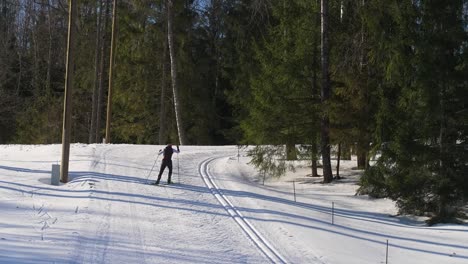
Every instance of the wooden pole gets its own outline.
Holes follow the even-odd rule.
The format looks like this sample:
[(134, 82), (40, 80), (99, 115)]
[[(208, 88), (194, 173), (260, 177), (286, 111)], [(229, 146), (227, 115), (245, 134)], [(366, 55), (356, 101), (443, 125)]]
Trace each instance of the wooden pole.
[(74, 78), (74, 64), (75, 42), (76, 28), (74, 24), (77, 11), (77, 0), (69, 0), (69, 17), (68, 26), (67, 49), (65, 81), (64, 109), (63, 116), (62, 146), (62, 158), (60, 170), (60, 181), (64, 183), (68, 183), (69, 161), (70, 144), (71, 124), (72, 102), (72, 94)]
[(108, 100), (107, 106), (106, 127), (106, 143), (111, 143), (111, 138), (110, 131), (112, 111), (112, 101), (113, 79), (113, 69), (114, 61), (115, 45), (116, 25), (116, 21), (117, 11), (116, 13), (117, 5), (117, 0), (113, 0), (113, 15), (112, 24), (111, 47), (110, 54), (109, 77)]

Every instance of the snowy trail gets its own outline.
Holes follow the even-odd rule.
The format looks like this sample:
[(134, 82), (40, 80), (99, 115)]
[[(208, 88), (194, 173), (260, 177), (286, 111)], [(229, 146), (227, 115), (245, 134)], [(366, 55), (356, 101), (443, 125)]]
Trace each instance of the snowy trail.
[[(130, 182), (124, 183), (122, 192), (114, 192), (121, 186), (116, 186), (115, 182), (110, 177), (96, 183), (96, 188), (100, 188), (98, 192), (92, 191), (90, 195), (90, 204), (88, 208), (88, 216), (87, 221), (83, 227), (84, 233), (79, 241), (81, 242), (77, 251), (80, 252), (76, 263), (115, 263), (119, 262), (132, 263), (146, 263), (145, 256), (144, 245), (139, 227), (143, 225), (136, 209), (134, 196), (130, 195), (134, 193), (134, 187), (135, 183)], [(110, 175), (112, 172), (111, 166), (108, 161), (109, 156), (116, 152), (122, 151), (118, 148), (111, 149), (107, 148), (96, 154), (97, 158), (93, 162), (93, 171), (97, 172), (101, 175)], [(108, 202), (122, 200), (121, 193), (126, 193), (127, 200), (119, 204)], [(127, 240), (123, 240), (121, 236), (125, 236)], [(122, 250), (125, 254), (121, 254)]]
[(280, 253), (263, 237), (259, 231), (254, 227), (250, 223), (242, 214), (231, 202), (223, 193), (221, 189), (217, 186), (214, 179), (210, 172), (209, 167), (210, 162), (211, 162), (217, 158), (209, 158), (200, 164), (199, 171), (205, 183), (216, 198), (247, 235), (255, 244), (264, 255), (273, 263), (288, 263)]
[[(78, 255), (75, 259), (77, 263), (264, 263), (265, 260), (252, 242), (245, 238), (240, 229), (214, 198), (204, 184), (198, 172), (199, 168), (204, 156), (196, 152), (184, 153), (174, 156), (174, 167), (172, 180), (177, 184), (165, 187), (146, 184), (147, 180), (152, 183), (158, 174), (161, 156), (148, 178), (148, 172), (154, 163), (155, 153), (154, 147), (149, 146), (138, 155), (129, 157), (127, 153), (133, 151), (134, 146), (115, 147), (108, 149), (104, 146), (99, 146), (103, 148), (94, 154), (96, 158), (91, 169), (95, 188), (91, 191), (89, 203), (79, 240)], [(225, 155), (227, 150), (214, 148), (213, 153)], [(167, 178), (167, 170), (160, 181), (164, 184)], [(181, 164), (179, 157), (184, 160)]]
[[(397, 214), (392, 200), (355, 196), (356, 182), (359, 173), (352, 170), (353, 162), (343, 162), (345, 180), (327, 185), (314, 183), (314, 179), (306, 176), (311, 168), (304, 167), (279, 179), (270, 179), (263, 184), (261, 175), (248, 163), (249, 159), (244, 152), (237, 158), (237, 146), (182, 146), (180, 154), (173, 156), (174, 171), (172, 179), (176, 184), (163, 187), (145, 184), (156, 179), (161, 159), (155, 161), (158, 151), (164, 146), (136, 145), (72, 144), (71, 149), (69, 182), (56, 187), (50, 184), (51, 165), (60, 163), (61, 145), (0, 145), (0, 264), (74, 263), (147, 263), (194, 263), (213, 264), (236, 263), (261, 264), (266, 263), (363, 264), (386, 263), (386, 239), (390, 240), (388, 263), (417, 264), (465, 264), (468, 260), (468, 225), (443, 225), (428, 227), (419, 219), (389, 216)], [(331, 203), (335, 204), (335, 223), (331, 223)], [(293, 195), (293, 180), (296, 184), (297, 202)], [(161, 180), (162, 185), (168, 180), (166, 170)], [(154, 170), (148, 175), (154, 163)]]

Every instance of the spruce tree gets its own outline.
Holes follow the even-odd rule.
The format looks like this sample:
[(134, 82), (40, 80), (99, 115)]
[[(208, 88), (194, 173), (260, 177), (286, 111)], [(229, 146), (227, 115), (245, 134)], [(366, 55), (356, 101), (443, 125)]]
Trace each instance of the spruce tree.
[[(313, 67), (314, 55), (318, 55), (316, 49), (318, 28), (314, 23), (315, 13), (309, 10), (317, 10), (318, 6), (302, 1), (283, 1), (273, 5), (272, 10), (272, 19), (276, 23), (271, 29), (265, 41), (256, 46), (256, 57), (261, 71), (251, 78), (251, 97), (248, 104), (249, 116), (241, 123), (247, 142), (261, 145), (265, 144), (273, 146), (258, 146), (254, 152), (254, 162), (258, 167), (269, 170), (271, 175), (279, 175), (279, 172), (284, 172), (285, 166), (284, 160), (296, 159), (297, 152), (295, 144), (313, 142), (316, 138), (319, 120), (317, 116), (318, 104), (317, 86), (312, 77), (319, 70)], [(273, 164), (268, 157), (274, 157), (277, 161), (277, 167), (260, 163), (265, 162)], [(271, 156), (272, 150), (276, 155)], [(257, 158), (261, 154), (264, 158)]]
[[(382, 154), (376, 165), (367, 171), (361, 182), (362, 186), (361, 191), (366, 191), (375, 196), (388, 196), (395, 200), (402, 213), (427, 214), (431, 216), (431, 223), (451, 221), (457, 216), (458, 208), (466, 202), (468, 188), (464, 180), (467, 170), (467, 153), (463, 151), (466, 140), (465, 126), (462, 122), (467, 118), (463, 112), (465, 105), (467, 76), (461, 72), (466, 68), (466, 51), (464, 47), (467, 42), (466, 17), (463, 12), (463, 1), (430, 1), (399, 4), (393, 3), (385, 9), (375, 5), (369, 10), (377, 19), (368, 24), (374, 37), (379, 45), (374, 47), (374, 63), (384, 74), (379, 90), (381, 103), (377, 115), (378, 125), (376, 143)], [(376, 26), (386, 25), (383, 30)]]

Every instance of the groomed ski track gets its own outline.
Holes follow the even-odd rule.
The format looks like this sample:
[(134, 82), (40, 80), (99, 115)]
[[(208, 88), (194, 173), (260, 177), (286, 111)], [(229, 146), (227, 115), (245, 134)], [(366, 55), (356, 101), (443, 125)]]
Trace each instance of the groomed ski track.
[[(82, 181), (92, 182), (94, 187), (89, 191), (89, 201), (86, 208), (80, 209), (77, 214), (81, 219), (83, 229), (77, 232), (79, 244), (73, 258), (73, 263), (122, 263), (126, 261), (135, 263), (288, 263), (234, 206), (215, 184), (216, 174), (210, 173), (210, 163), (218, 159), (234, 157), (235, 149), (211, 148), (187, 148), (189, 151), (173, 157), (173, 185), (165, 185), (167, 178), (167, 169), (161, 180), (162, 189), (146, 183), (154, 181), (159, 170), (161, 156), (154, 155), (155, 146), (147, 146), (139, 153), (129, 157), (127, 153), (138, 147), (129, 145), (114, 146), (98, 145), (89, 157), (92, 161), (89, 176), (75, 178), (69, 185), (73, 186)], [(185, 241), (183, 233), (190, 234)], [(214, 247), (212, 241), (218, 241)], [(183, 161), (179, 163), (179, 156)]]
[(209, 158), (202, 162), (199, 166), (199, 171), (200, 175), (211, 192), (220, 203), (232, 217), (245, 233), (265, 256), (270, 261), (273, 263), (288, 263), (285, 259), (261, 234), (242, 214), (223, 193), (221, 189), (217, 186), (213, 176), (210, 172), (209, 166), (211, 162), (222, 157), (216, 158)]

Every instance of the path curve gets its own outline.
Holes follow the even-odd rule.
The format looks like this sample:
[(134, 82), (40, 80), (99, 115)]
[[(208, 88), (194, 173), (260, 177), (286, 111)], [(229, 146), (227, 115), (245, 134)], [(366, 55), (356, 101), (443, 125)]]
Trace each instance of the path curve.
[(216, 158), (209, 158), (203, 161), (199, 166), (199, 172), (204, 182), (211, 192), (220, 203), (241, 228), (245, 233), (265, 256), (268, 259), (273, 263), (288, 263), (282, 255), (264, 238), (261, 234), (242, 214), (223, 193), (220, 189), (216, 184), (214, 179), (214, 175), (211, 174), (209, 168), (209, 164), (215, 160), (222, 157), (218, 157)]

